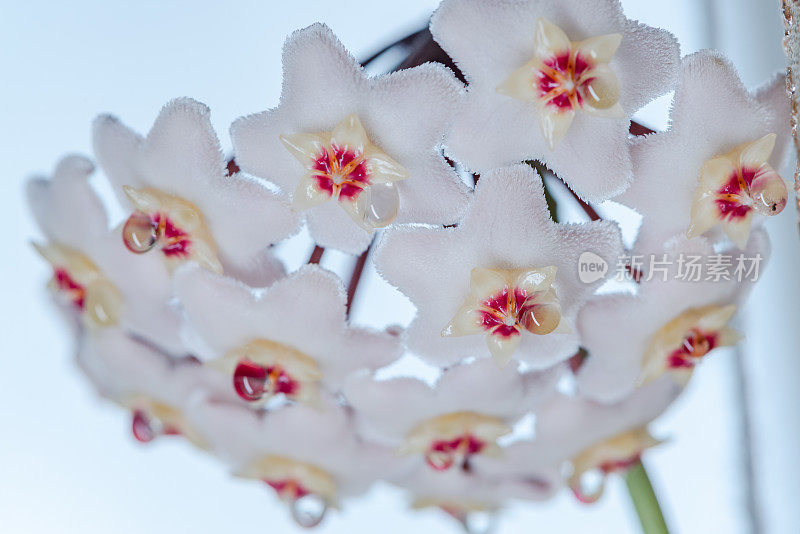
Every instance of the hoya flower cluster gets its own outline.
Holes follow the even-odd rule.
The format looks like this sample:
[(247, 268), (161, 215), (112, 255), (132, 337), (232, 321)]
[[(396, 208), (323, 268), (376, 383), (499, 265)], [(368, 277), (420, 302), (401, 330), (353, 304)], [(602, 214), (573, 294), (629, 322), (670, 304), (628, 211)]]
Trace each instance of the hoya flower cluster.
[[(163, 435), (179, 435), (226, 462), (234, 475), (263, 482), (288, 504), (300, 525), (311, 526), (380, 479), (408, 490), (416, 507), (438, 506), (471, 529), (477, 515), (496, 511), (511, 500), (545, 500), (566, 486), (585, 503), (599, 499), (603, 486), (586, 482), (589, 475), (625, 471), (659, 440), (647, 428), (682, 391), (696, 366), (720, 347), (734, 345), (741, 336), (728, 325), (753, 282), (732, 277), (684, 281), (673, 266), (658, 277), (651, 266), (629, 267), (637, 281), (614, 291), (606, 284), (625, 249), (615, 221), (559, 223), (547, 196), (554, 193), (535, 169), (548, 168), (585, 204), (613, 200), (637, 210), (643, 221), (631, 251), (672, 260), (679, 270), (684, 255), (730, 254), (767, 259), (770, 245), (760, 222), (782, 210), (788, 198), (781, 171), (790, 141), (788, 108), (780, 76), (751, 93), (744, 88), (728, 59), (707, 50), (682, 58), (671, 34), (627, 19), (616, 0), (445, 0), (431, 18), (430, 33), (463, 76), (436, 62), (371, 77), (325, 25), (317, 24), (291, 34), (283, 49), (283, 89), (278, 106), (237, 119), (231, 127), (235, 164), (225, 158), (205, 105), (185, 97), (166, 104), (144, 137), (107, 114), (94, 121), (94, 157), (127, 213), (114, 227), (88, 179), (95, 167), (85, 156), (65, 156), (49, 177), (30, 180), (27, 196), (43, 237), (34, 246), (54, 270), (49, 289), (76, 326), (78, 361), (101, 393), (129, 411), (134, 438), (146, 442)], [(369, 258), (385, 280), (409, 298), (417, 312), (411, 324), (380, 331), (355, 324), (348, 316), (355, 288), (313, 262), (288, 273), (273, 248), (304, 226), (317, 246)], [(675, 91), (669, 130), (637, 138), (629, 135), (632, 114), (654, 98)], [(439, 370), (434, 382), (397, 372), (399, 360), (423, 360)], [(587, 256), (605, 268), (589, 277), (582, 269)]]

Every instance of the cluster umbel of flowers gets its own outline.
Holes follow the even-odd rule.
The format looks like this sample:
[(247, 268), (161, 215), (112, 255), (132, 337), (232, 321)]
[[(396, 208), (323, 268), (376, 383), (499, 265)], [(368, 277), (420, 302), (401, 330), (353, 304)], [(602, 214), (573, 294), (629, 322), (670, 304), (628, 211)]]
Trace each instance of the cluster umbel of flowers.
[[(28, 183), (28, 199), (43, 236), (35, 247), (54, 270), (49, 287), (76, 330), (79, 363), (102, 394), (130, 411), (135, 438), (146, 443), (160, 435), (179, 435), (226, 462), (235, 475), (269, 484), (303, 526), (315, 525), (324, 514), (383, 479), (409, 491), (416, 507), (438, 506), (468, 526), (478, 514), (496, 511), (510, 500), (546, 500), (566, 485), (584, 502), (597, 500), (604, 486), (590, 481), (630, 468), (657, 440), (647, 426), (676, 399), (707, 354), (740, 338), (728, 325), (753, 281), (648, 276), (648, 264), (620, 291), (598, 291), (614, 273), (613, 266), (587, 282), (578, 270), (583, 253), (611, 267), (626, 253), (617, 222), (604, 220), (567, 224), (553, 222), (536, 160), (556, 174), (585, 206), (611, 200), (639, 212), (643, 220), (630, 252), (669, 258), (727, 252), (767, 258), (770, 244), (759, 224), (785, 207), (788, 191), (778, 173), (790, 155), (789, 107), (781, 75), (749, 93), (726, 58), (711, 50), (682, 57), (673, 35), (625, 18), (617, 0), (445, 0), (431, 18), (430, 31), (467, 83), (442, 64), (429, 63), (371, 78), (324, 24), (293, 32), (283, 47), (283, 89), (277, 107), (240, 118), (230, 128), (237, 167), (228, 166), (205, 105), (184, 97), (166, 104), (145, 137), (110, 115), (98, 116), (93, 127), (95, 159), (130, 216), (112, 229), (104, 207), (88, 180), (95, 165), (82, 155), (63, 157), (51, 175)], [(318, 246), (359, 255), (376, 243), (368, 261), (417, 308), (411, 325), (379, 331), (350, 323), (343, 280), (313, 262), (288, 273), (270, 247), (297, 233), (303, 224)], [(675, 91), (669, 130), (635, 138), (629, 134), (632, 114), (657, 97)], [(440, 370), (436, 381), (382, 372), (400, 359), (424, 361)]]

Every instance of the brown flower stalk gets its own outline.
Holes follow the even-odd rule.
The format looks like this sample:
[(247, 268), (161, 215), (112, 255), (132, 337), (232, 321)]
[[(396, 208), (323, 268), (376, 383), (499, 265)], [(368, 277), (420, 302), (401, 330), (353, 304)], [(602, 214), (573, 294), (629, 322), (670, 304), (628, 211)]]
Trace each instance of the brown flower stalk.
[[(800, 98), (798, 91), (796, 74), (800, 69), (800, 27), (800, 0), (783, 0), (783, 11), (785, 28), (784, 49), (788, 59), (787, 73), (786, 77), (787, 83), (787, 92), (790, 98), (791, 106), (791, 126), (797, 157), (800, 158), (800, 136), (798, 130), (798, 109)], [(800, 225), (800, 178), (800, 159), (797, 159), (794, 177), (794, 187), (796, 204), (798, 211), (798, 224)]]

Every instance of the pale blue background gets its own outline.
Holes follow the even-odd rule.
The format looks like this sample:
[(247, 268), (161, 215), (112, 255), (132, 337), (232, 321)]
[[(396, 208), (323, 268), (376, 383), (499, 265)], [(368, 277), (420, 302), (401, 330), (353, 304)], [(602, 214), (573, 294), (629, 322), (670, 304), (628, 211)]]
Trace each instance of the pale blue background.
[[(252, 531), (293, 532), (288, 515), (263, 485), (231, 479), (218, 462), (174, 439), (142, 447), (130, 439), (126, 413), (98, 399), (73, 364), (68, 335), (46, 301), (43, 286), (50, 273), (26, 243), (36, 233), (22, 200), (23, 178), (33, 171), (48, 172), (63, 152), (90, 150), (90, 122), (98, 112), (111, 111), (142, 132), (148, 128), (162, 104), (174, 96), (191, 96), (207, 103), (226, 147), (228, 124), (238, 116), (275, 105), (279, 93), (281, 44), (288, 32), (319, 20), (327, 22), (355, 54), (364, 55), (419, 26), (436, 4), (434, 0), (247, 2), (86, 1), (0, 1), (0, 212), (5, 236), (2, 257), (2, 352), (0, 356), (0, 532), (157, 533)], [(754, 439), (756, 494), (764, 532), (800, 532), (798, 477), (797, 350), (798, 287), (794, 277), (800, 261), (791, 205), (784, 216), (769, 225), (777, 249), (772, 266), (755, 293), (743, 325), (748, 334), (744, 362)], [(675, 533), (747, 532), (742, 440), (734, 353), (717, 354), (702, 366), (688, 392), (658, 426), (674, 440), (652, 453), (649, 464)], [(746, 82), (752, 86), (781, 66), (779, 0), (671, 0), (624, 0), (629, 16), (673, 30), (686, 53), (712, 44), (726, 49), (740, 67)], [(565, 494), (549, 503), (512, 506), (498, 530), (504, 534), (540, 532), (636, 533), (637, 526), (621, 482), (614, 480), (601, 503), (587, 508)], [(327, 519), (320, 533), (375, 532), (390, 533), (455, 531), (453, 522), (436, 512), (408, 513), (402, 494), (381, 485), (374, 492)], [(369, 272), (366, 283), (375, 291), (356, 306), (354, 319), (379, 325), (409, 318), (409, 304), (393, 296), (394, 307), (370, 307), (388, 293)], [(663, 129), (667, 98), (645, 112), (644, 121)]]

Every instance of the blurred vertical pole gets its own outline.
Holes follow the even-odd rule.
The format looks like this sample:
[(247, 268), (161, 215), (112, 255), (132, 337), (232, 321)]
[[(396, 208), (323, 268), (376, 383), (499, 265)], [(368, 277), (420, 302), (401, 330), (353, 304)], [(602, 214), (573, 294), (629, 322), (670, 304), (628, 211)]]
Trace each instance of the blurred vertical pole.
[[(735, 467), (742, 482), (738, 489), (738, 498), (741, 503), (742, 518), (741, 531), (751, 534), (756, 534), (762, 531), (763, 524), (758, 490), (759, 484), (756, 480), (753, 449), (756, 445), (754, 437), (751, 388), (749, 374), (745, 355), (749, 349), (740, 344), (733, 349), (733, 357), (730, 361), (730, 371), (732, 382), (732, 403), (729, 409), (737, 423), (739, 440), (739, 461)], [(737, 9), (734, 3), (740, 3), (740, 0), (731, 2), (715, 0), (703, 0), (701, 5), (704, 22), (704, 34), (702, 40), (707, 48), (723, 49), (734, 61), (741, 74), (749, 66), (740, 64), (741, 58), (737, 50), (730, 48), (734, 43), (730, 42), (731, 29), (727, 24), (728, 16), (727, 9)], [(739, 326), (740, 330), (747, 332), (749, 328)], [(758, 31), (758, 23), (753, 27)], [(736, 20), (735, 24), (742, 23)]]
[[(790, 207), (784, 213), (766, 222), (773, 246), (772, 257), (744, 310), (742, 327), (747, 338), (740, 346), (740, 377), (748, 404), (745, 414), (751, 414), (747, 424), (752, 430), (750, 434), (755, 496), (757, 501), (758, 523), (752, 526), (756, 532), (798, 532), (800, 528), (800, 508), (796, 505), (800, 492), (797, 481), (800, 470), (800, 420), (796, 409), (800, 403), (800, 359), (797, 354), (800, 343), (800, 285), (797, 281), (797, 271), (800, 264), (800, 242), (797, 235), (796, 215)], [(780, 0), (711, 0), (714, 44), (725, 51), (737, 66), (746, 85), (754, 87), (785, 67), (782, 45), (783, 27)], [(784, 178), (791, 178), (793, 169), (781, 169)]]

